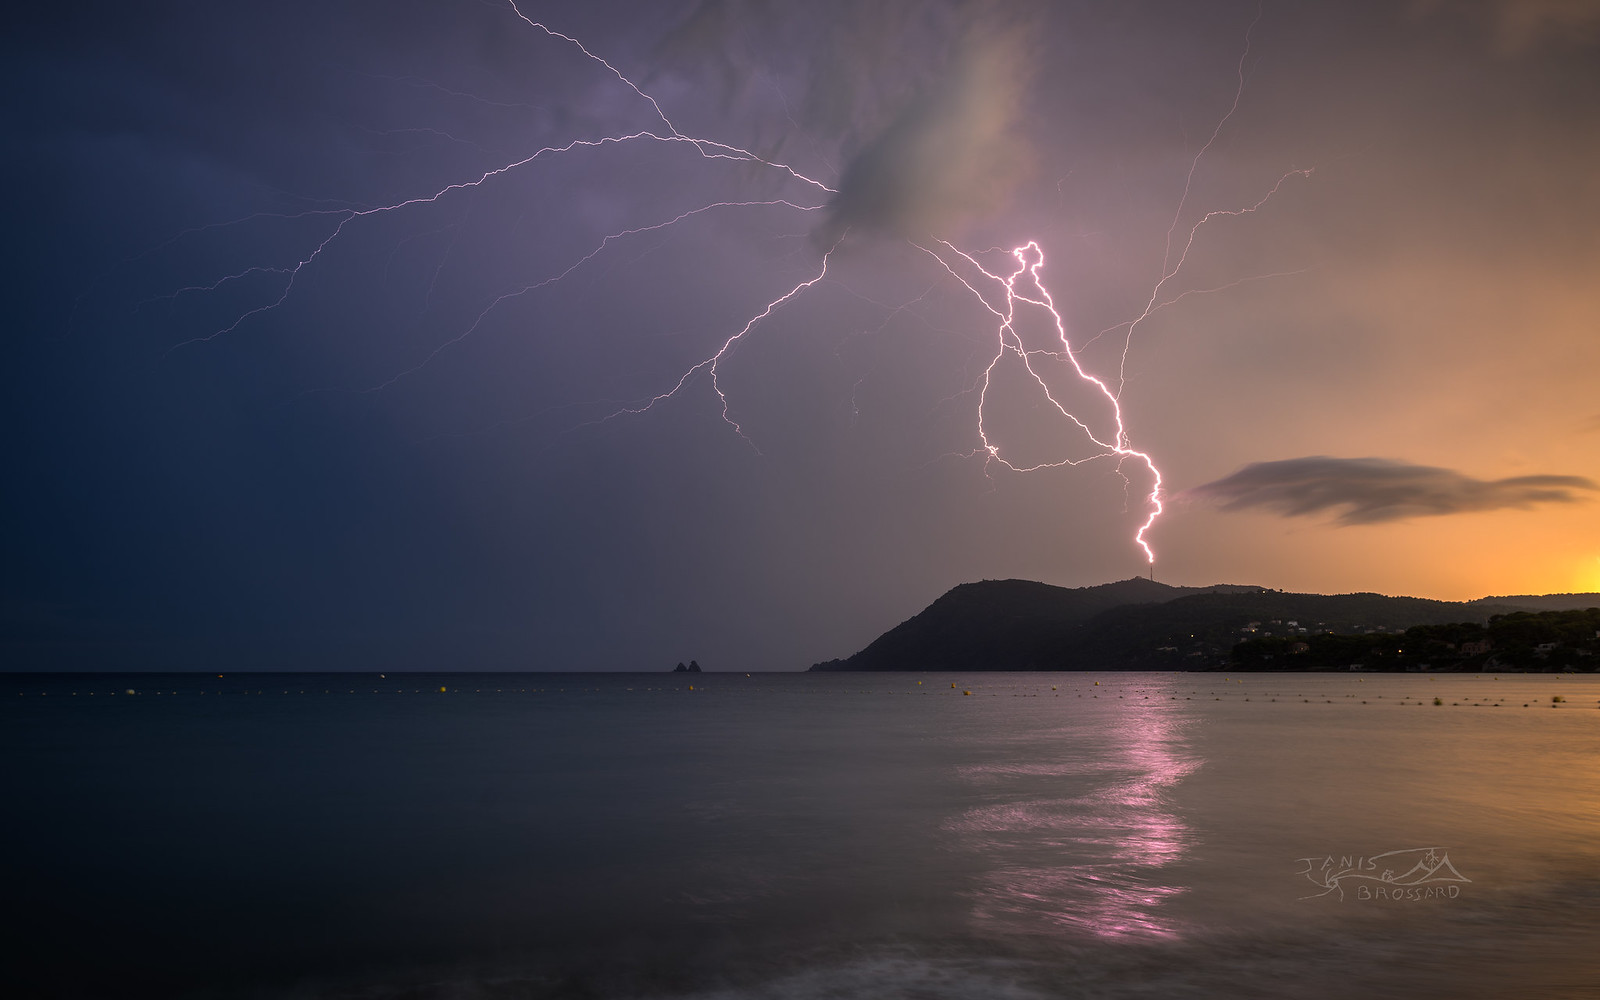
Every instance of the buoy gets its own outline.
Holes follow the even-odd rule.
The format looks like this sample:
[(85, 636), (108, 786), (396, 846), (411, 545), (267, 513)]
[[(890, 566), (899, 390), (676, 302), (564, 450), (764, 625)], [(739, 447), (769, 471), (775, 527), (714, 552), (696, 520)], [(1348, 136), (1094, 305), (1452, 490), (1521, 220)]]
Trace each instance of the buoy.
[(952, 684), (950, 685), (952, 689), (956, 688), (956, 686), (954, 683), (950, 683)]
[(441, 693), (445, 693), (447, 689), (446, 688), (445, 686), (441, 686), (439, 690)]
[(963, 695), (966, 696), (970, 696), (971, 693), (970, 690), (963, 690)]

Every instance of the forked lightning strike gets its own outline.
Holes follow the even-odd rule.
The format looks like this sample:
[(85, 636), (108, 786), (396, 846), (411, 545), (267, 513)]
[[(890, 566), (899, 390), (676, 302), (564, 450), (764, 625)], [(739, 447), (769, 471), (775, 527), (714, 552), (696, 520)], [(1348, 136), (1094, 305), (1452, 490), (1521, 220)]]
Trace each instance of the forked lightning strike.
[[(985, 268), (974, 256), (943, 240), (940, 245), (965, 261), (1004, 292), (1004, 308), (993, 307), (985, 296), (935, 251), (922, 246), (999, 321), (995, 354), (982, 374), (978, 408), (978, 432), (986, 462), (994, 461), (1018, 473), (1077, 465), (1100, 458), (1137, 459), (1150, 471), (1153, 482), (1146, 499), (1150, 511), (1134, 538), (1151, 564), (1155, 555), (1145, 536), (1163, 511), (1161, 475), (1149, 453), (1132, 448), (1123, 418), (1119, 397), (1102, 380), (1085, 370), (1069, 339), (1065, 323), (1039, 273), (1045, 261), (1041, 246), (1033, 241), (1009, 251), (1017, 266), (1008, 274), (1000, 275)], [(1002, 456), (1000, 446), (990, 440), (985, 424), (986, 406), (995, 370), (1008, 350), (1014, 353), (1055, 411), (1079, 428), (1100, 451), (1086, 457), (1018, 466)], [(1107, 441), (1058, 399), (1045, 379), (1033, 366), (1033, 356), (1041, 354), (1069, 360), (1077, 377), (1095, 388), (1109, 404), (1114, 421)], [(1040, 308), (1049, 316), (1061, 346), (1060, 352), (1029, 351), (1016, 327), (1018, 303)], [(1020, 293), (1016, 282), (1026, 274), (1038, 297)]]
[(722, 208), (761, 207), (782, 206), (799, 211), (815, 211), (825, 206), (800, 206), (782, 198), (762, 201), (719, 202), (682, 212), (673, 218), (657, 224), (629, 229), (605, 236), (593, 250), (556, 274), (513, 291), (504, 293), (491, 300), (470, 325), (460, 333), (436, 346), (421, 362), (364, 391), (369, 393), (380, 391), (425, 367), (442, 352), (466, 339), (480, 327), (490, 314), (503, 303), (562, 281), (583, 265), (598, 256), (614, 241), (631, 236), (665, 229), (694, 216)]
[(602, 422), (619, 416), (646, 412), (658, 403), (674, 396), (701, 371), (709, 371), (714, 391), (720, 400), (722, 417), (743, 439), (750, 440), (738, 422), (732, 418), (727, 397), (720, 385), (718, 366), (735, 344), (742, 339), (759, 323), (768, 317), (778, 308), (826, 278), (830, 257), (839, 244), (835, 243), (823, 256), (820, 269), (816, 276), (801, 282), (766, 306), (762, 311), (751, 318), (741, 330), (727, 338), (714, 354), (687, 370), (672, 389), (656, 396), (637, 408), (623, 408), (603, 418)]
[[(967, 252), (944, 240), (912, 245), (930, 256), (996, 320), (995, 352), (977, 382), (976, 432), (981, 447), (968, 454), (1019, 473), (1071, 466), (1100, 459), (1114, 460), (1119, 474), (1130, 459), (1146, 467), (1152, 483), (1144, 499), (1148, 512), (1133, 539), (1152, 565), (1156, 556), (1147, 536), (1163, 512), (1162, 476), (1150, 453), (1133, 448), (1121, 403), (1128, 355), (1136, 329), (1155, 312), (1189, 295), (1215, 291), (1266, 275), (1257, 275), (1212, 289), (1192, 289), (1162, 300), (1167, 283), (1182, 269), (1201, 229), (1214, 218), (1250, 214), (1261, 208), (1291, 176), (1310, 177), (1310, 169), (1288, 171), (1258, 202), (1243, 209), (1207, 211), (1191, 228), (1176, 254), (1173, 246), (1199, 163), (1238, 108), (1244, 86), (1243, 67), (1250, 48), (1247, 30), (1233, 103), (1192, 161), (1168, 236), (1159, 276), (1142, 311), (1132, 319), (1103, 330), (1074, 348), (1063, 316), (1041, 275), (1046, 259), (1040, 243), (1031, 240), (1007, 251), (1015, 266), (1008, 271), (989, 270), (978, 257), (1001, 249)], [(212, 291), (254, 273), (276, 273), (287, 277), (277, 298), (247, 310), (222, 329), (173, 345), (168, 352), (230, 333), (252, 317), (272, 311), (288, 300), (300, 275), (357, 220), (437, 202), (453, 193), (477, 188), (548, 155), (646, 141), (689, 144), (704, 158), (750, 162), (776, 170), (822, 194), (837, 195), (836, 189), (789, 166), (726, 143), (681, 132), (654, 98), (611, 63), (575, 39), (525, 15), (515, 0), (505, 0), (515, 17), (552, 39), (570, 44), (649, 104), (665, 129), (665, 135), (648, 129), (551, 146), (426, 194), (385, 205), (320, 209), (282, 217), (328, 215), (338, 222), (305, 256), (287, 267), (254, 266), (206, 285), (181, 288), (169, 297)], [(1060, 417), (1077, 428), (1092, 446), (1090, 455), (1021, 465), (1009, 458), (989, 431), (988, 411), (996, 370), (1009, 352), (1018, 358), (1029, 378)], [(734, 416), (720, 377), (720, 366), (734, 347), (772, 314), (827, 278), (831, 258), (848, 231), (822, 254), (816, 273), (768, 302), (712, 354), (685, 371), (671, 388), (635, 406), (619, 408), (599, 421), (643, 413), (679, 393), (700, 375), (708, 374), (724, 420), (745, 440), (750, 440)], [(418, 364), (365, 391), (379, 391), (427, 366), (437, 355), (470, 336), (504, 302), (559, 282), (619, 239), (666, 228), (712, 209), (778, 207), (813, 213), (827, 203), (806, 205), (783, 199), (710, 203), (659, 223), (623, 230), (604, 237), (594, 249), (554, 275), (494, 298), (463, 331), (441, 343)], [(1102, 418), (1098, 428), (1063, 403), (1034, 362), (1041, 357), (1068, 361), (1075, 376), (1109, 407), (1109, 422)], [(1126, 328), (1115, 388), (1083, 367), (1080, 355), (1083, 347), (1108, 333)], [(1018, 330), (1019, 309), (1037, 310), (1052, 323), (1060, 349), (1029, 349)]]

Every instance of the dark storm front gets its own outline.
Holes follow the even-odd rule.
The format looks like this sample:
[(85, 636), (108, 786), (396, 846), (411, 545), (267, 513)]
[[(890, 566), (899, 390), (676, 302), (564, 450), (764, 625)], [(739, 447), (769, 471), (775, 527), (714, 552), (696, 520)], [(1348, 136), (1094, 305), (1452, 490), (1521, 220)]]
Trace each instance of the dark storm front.
[[(782, 997), (834, 996), (1585, 996), (1600, 974), (1583, 941), (1600, 915), (1594, 771), (1600, 689), (1591, 678), (1072, 675), (950, 675), (336, 675), (8, 677), (1, 718), (6, 755), (7, 973), (13, 995)], [(1393, 878), (1459, 890), (1424, 903), (1391, 901)], [(1444, 845), (1458, 881), (1424, 861), (1423, 846)], [(1313, 872), (1303, 858), (1387, 860)]]

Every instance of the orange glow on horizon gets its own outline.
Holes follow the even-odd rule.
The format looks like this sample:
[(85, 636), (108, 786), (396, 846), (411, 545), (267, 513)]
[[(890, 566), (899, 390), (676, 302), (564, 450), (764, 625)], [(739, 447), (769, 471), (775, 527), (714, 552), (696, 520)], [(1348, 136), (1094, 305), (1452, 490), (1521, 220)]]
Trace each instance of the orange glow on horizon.
[(1578, 592), (1600, 592), (1600, 555), (1586, 561), (1578, 573)]

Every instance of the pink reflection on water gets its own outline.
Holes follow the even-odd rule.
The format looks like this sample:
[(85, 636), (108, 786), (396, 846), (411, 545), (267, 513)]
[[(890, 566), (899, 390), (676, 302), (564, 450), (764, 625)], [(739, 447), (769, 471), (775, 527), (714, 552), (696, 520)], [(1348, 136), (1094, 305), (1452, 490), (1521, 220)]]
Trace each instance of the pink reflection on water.
[[(947, 820), (943, 827), (955, 836), (960, 850), (980, 862), (972, 892), (974, 921), (997, 934), (1050, 932), (1070, 929), (1104, 938), (1181, 937), (1180, 926), (1166, 911), (1165, 903), (1186, 890), (1174, 882), (1167, 869), (1183, 859), (1192, 835), (1167, 798), (1169, 790), (1200, 765), (1182, 734), (1183, 719), (1152, 707), (1111, 719), (1073, 720), (1054, 732), (1032, 734), (1023, 744), (1004, 747), (1005, 759), (968, 765), (958, 770), (988, 801)], [(1032, 755), (1036, 760), (1019, 764), (1017, 758)]]

